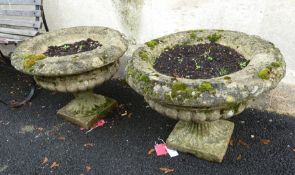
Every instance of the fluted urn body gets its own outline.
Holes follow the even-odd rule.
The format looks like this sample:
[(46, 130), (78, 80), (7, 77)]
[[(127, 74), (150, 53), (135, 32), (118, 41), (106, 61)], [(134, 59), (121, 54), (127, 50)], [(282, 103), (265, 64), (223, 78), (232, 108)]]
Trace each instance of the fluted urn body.
[[(141, 94), (153, 109), (160, 113), (173, 119), (180, 120), (167, 140), (167, 144), (181, 151), (192, 153), (198, 157), (209, 160), (221, 162), (226, 151), (234, 126), (232, 122), (224, 120), (242, 112), (250, 102), (260, 95), (276, 87), (285, 74), (286, 66), (282, 55), (279, 50), (273, 44), (258, 37), (239, 32), (219, 30), (191, 30), (177, 33), (165, 36), (148, 42), (142, 47), (135, 51), (132, 58), (129, 62), (126, 69), (126, 79), (129, 85), (136, 91)], [(198, 79), (174, 76), (161, 73), (155, 69), (155, 62), (165, 51), (181, 46), (204, 44), (215, 43), (232, 49), (244, 57), (247, 61), (247, 65), (243, 65), (241, 70), (226, 75), (209, 78)]]

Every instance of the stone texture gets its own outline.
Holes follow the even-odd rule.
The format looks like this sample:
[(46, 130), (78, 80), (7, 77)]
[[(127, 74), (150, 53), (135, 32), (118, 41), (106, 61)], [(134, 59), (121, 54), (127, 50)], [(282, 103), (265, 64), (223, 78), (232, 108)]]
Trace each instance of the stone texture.
[(34, 76), (35, 81), (42, 87), (53, 91), (66, 92), (71, 92), (71, 93), (79, 91), (83, 91), (91, 89), (101, 84), (105, 81), (108, 80), (117, 72), (119, 65), (118, 61), (113, 63), (97, 69), (88, 72), (75, 75), (63, 76), (52, 77), (48, 77)]
[(169, 136), (166, 142), (169, 147), (174, 148), (180, 151), (189, 153), (193, 154), (197, 157), (211, 161), (222, 162), (224, 156), (226, 152), (234, 127), (234, 123), (224, 120), (219, 120), (212, 122), (204, 122), (198, 123), (179, 121), (172, 132)]
[(150, 106), (151, 108), (164, 115), (177, 120), (181, 120), (189, 122), (195, 122), (195, 123), (207, 121), (212, 121), (220, 119), (227, 119), (231, 117), (240, 113), (246, 108), (247, 104), (246, 102), (238, 104), (238, 105), (233, 108), (225, 106), (221, 106), (218, 108), (206, 108), (188, 107), (178, 106), (166, 104), (162, 104), (155, 101), (149, 99), (145, 99)]
[(58, 111), (58, 115), (66, 120), (67, 120), (83, 128), (89, 129), (90, 128), (95, 124), (95, 122), (105, 117), (107, 112), (108, 112), (114, 108), (117, 104), (116, 100), (100, 95), (94, 94), (91, 92), (84, 92), (76, 95), (76, 98), (73, 100), (68, 104)]
[(281, 114), (286, 115), (293, 117), (295, 117), (295, 86), (290, 84), (280, 83), (276, 88), (272, 90), (268, 93), (266, 93), (257, 98), (250, 106), (252, 108), (265, 111), (274, 112)]
[[(99, 68), (116, 61), (124, 54), (127, 49), (127, 43), (122, 34), (115, 30), (104, 27), (75, 27), (63, 29), (47, 33), (34, 37), (23, 42), (17, 47), (11, 58), (12, 65), (18, 70), (31, 75), (40, 76), (60, 76), (78, 74), (93, 70)], [(37, 61), (31, 70), (24, 69), (24, 55), (29, 54), (40, 54), (45, 52), (49, 46), (56, 45), (61, 45), (69, 43), (73, 43), (81, 40), (85, 40), (89, 38), (100, 42), (103, 46), (93, 50), (76, 54), (64, 56), (46, 57), (45, 59)]]

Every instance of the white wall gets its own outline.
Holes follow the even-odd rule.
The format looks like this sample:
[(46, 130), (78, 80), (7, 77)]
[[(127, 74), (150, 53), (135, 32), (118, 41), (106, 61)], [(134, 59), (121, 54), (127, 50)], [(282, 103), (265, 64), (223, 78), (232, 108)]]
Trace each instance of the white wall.
[[(144, 4), (142, 8), (141, 22), (138, 28), (139, 36), (134, 36), (139, 44), (149, 40), (167, 34), (182, 30), (198, 28), (214, 28), (236, 30), (252, 34), (258, 35), (274, 43), (282, 52), (287, 62), (288, 76), (285, 80), (295, 83), (295, 58), (295, 0), (225, 0), (143, 0)], [(85, 25), (98, 25), (112, 27), (126, 33), (128, 29), (122, 27), (119, 16), (113, 2), (121, 0), (46, 0), (44, 4), (45, 8), (46, 16), (49, 26), (53, 30), (66, 27)], [(128, 0), (132, 2), (137, 0)]]

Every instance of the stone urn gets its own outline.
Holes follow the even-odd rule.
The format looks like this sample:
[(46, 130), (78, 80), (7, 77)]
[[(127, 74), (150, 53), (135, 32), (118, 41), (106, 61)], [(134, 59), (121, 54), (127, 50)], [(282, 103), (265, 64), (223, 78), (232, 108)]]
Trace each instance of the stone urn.
[[(65, 93), (69, 92), (74, 94), (75, 99), (58, 111), (59, 115), (67, 120), (84, 128), (91, 128), (95, 122), (105, 116), (105, 113), (117, 105), (115, 100), (92, 92), (93, 88), (101, 84), (105, 81), (110, 79), (116, 72), (119, 66), (119, 58), (124, 54), (127, 49), (127, 43), (121, 33), (112, 29), (104, 27), (85, 27), (83, 26), (63, 29), (43, 34), (22, 42), (16, 49), (11, 58), (12, 65), (18, 70), (27, 74), (33, 75), (35, 80), (38, 85), (46, 89)], [(100, 42), (100, 47), (88, 51), (62, 56), (48, 56), (44, 55), (48, 48), (54, 46), (61, 46), (88, 39)]]
[[(160, 113), (173, 119), (179, 120), (174, 129), (166, 141), (168, 146), (183, 152), (191, 153), (197, 157), (211, 161), (222, 162), (224, 156), (226, 152), (234, 127), (234, 123), (226, 120), (240, 113), (256, 98), (260, 95), (267, 92), (276, 87), (285, 74), (286, 65), (282, 55), (279, 50), (273, 44), (258, 37), (235, 31), (213, 30), (195, 30), (181, 32), (162, 37), (148, 42), (142, 47), (138, 48), (134, 53), (126, 68), (126, 81), (136, 92), (144, 96), (147, 103), (155, 110)], [(172, 48), (183, 45), (195, 45), (209, 43), (216, 42), (221, 45), (229, 47), (244, 56), (248, 63), (244, 68), (239, 71), (223, 76), (205, 79), (198, 79), (180, 78), (163, 74), (156, 70), (153, 66), (157, 58), (168, 48)]]

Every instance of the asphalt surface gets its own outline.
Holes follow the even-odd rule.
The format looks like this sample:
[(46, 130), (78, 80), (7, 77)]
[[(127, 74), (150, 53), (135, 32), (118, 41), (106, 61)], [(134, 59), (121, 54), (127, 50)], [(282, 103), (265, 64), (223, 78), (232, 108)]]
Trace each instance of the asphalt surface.
[[(95, 90), (98, 93), (117, 99), (121, 105), (119, 109), (108, 115), (106, 125), (95, 129), (87, 134), (78, 127), (64, 121), (56, 116), (56, 111), (69, 102), (72, 98), (71, 94), (55, 93), (38, 88), (36, 95), (30, 104), (17, 109), (12, 109), (0, 103), (0, 174), (93, 174), (163, 174), (159, 169), (163, 167), (174, 169), (173, 174), (226, 174), (230, 175), (247, 174), (253, 175), (274, 174), (295, 175), (295, 118), (247, 109), (241, 114), (230, 119), (235, 123), (235, 128), (231, 143), (222, 164), (214, 163), (198, 159), (188, 154), (181, 153), (178, 157), (172, 158), (168, 156), (158, 157), (153, 154), (148, 156), (148, 151), (152, 148), (157, 138), (166, 139), (176, 122), (155, 112), (144, 102), (143, 98), (121, 81), (111, 80)], [(0, 98), (5, 100), (20, 99), (29, 91), (29, 78), (25, 75), (4, 69), (0, 67)], [(126, 110), (128, 115), (124, 115)]]

